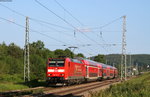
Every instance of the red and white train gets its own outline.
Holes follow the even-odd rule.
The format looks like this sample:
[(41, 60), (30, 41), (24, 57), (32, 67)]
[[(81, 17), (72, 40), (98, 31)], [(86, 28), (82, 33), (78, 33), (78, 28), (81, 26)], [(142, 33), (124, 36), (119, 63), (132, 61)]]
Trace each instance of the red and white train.
[(118, 72), (117, 68), (107, 65), (90, 60), (81, 58), (74, 58), (76, 59), (68, 58), (49, 58), (47, 64), (46, 70), (47, 84), (54, 84), (52, 85), (59, 83), (70, 85), (71, 84), (78, 84), (83, 82), (94, 81), (99, 80), (99, 81), (103, 79), (112, 79), (117, 77), (118, 76)]

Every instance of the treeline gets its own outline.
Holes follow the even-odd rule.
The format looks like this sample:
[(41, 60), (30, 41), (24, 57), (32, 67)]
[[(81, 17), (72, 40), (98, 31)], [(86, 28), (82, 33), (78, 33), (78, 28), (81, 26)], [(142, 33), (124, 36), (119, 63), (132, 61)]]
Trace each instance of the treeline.
[[(68, 49), (62, 50), (63, 49), (58, 49), (54, 51), (50, 51), (50, 50), (44, 47), (44, 43), (42, 41), (38, 41), (30, 44), (30, 73), (31, 79), (45, 79), (46, 62), (48, 58), (58, 58), (60, 56), (74, 57), (75, 56), (80, 57), (84, 57), (84, 55), (80, 53), (75, 55), (73, 52)], [(4, 42), (0, 44), (0, 80), (3, 80), (4, 75), (16, 75), (22, 79), (23, 79), (24, 67), (24, 49), (20, 48), (20, 47), (13, 43), (12, 43), (8, 45), (7, 46)]]
[[(132, 55), (128, 55), (126, 56), (127, 60), (127, 66), (128, 68), (133, 67), (131, 68), (136, 68), (140, 71), (146, 71), (150, 69), (149, 67), (148, 69), (148, 64), (150, 67), (150, 54), (130, 54)], [(108, 54), (110, 55), (105, 55), (106, 63), (112, 65), (112, 66), (116, 66), (116, 67), (120, 68), (121, 60), (121, 55), (119, 54)]]

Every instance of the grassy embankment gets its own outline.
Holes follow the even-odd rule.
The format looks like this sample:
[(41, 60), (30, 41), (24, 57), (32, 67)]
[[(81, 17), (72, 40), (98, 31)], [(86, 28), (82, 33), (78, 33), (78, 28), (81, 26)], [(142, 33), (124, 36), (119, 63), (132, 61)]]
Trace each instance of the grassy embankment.
[(28, 82), (30, 83), (24, 83), (23, 78), (22, 79), (20, 75), (0, 75), (0, 92), (8, 91), (12, 90), (16, 90), (27, 89), (31, 87), (45, 86), (45, 81), (41, 81), (39, 82), (35, 80), (33, 81)]
[(23, 82), (23, 81), (20, 77), (19, 75), (8, 75), (4, 74), (6, 75), (0, 75), (0, 92), (12, 90), (16, 90), (30, 88), (26, 85), (22, 84)]
[(129, 80), (125, 82), (119, 84), (113, 85), (110, 86), (110, 88), (103, 90), (100, 91), (95, 93), (91, 93), (91, 96), (94, 97), (150, 97), (150, 73), (146, 73), (142, 75), (141, 75), (138, 77), (131, 80)]

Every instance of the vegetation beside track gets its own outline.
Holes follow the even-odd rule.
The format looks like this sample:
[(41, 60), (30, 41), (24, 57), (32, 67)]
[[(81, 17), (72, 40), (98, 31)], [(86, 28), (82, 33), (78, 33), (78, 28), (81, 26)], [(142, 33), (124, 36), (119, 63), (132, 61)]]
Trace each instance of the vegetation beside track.
[(21, 75), (16, 74), (12, 75), (6, 74), (1, 74), (0, 77), (0, 92), (12, 90), (17, 90), (29, 88), (27, 85), (22, 84), (23, 82), (23, 81), (20, 76)]
[(123, 82), (119, 84), (113, 85), (110, 86), (110, 88), (103, 90), (102, 90), (98, 92), (90, 93), (92, 97), (149, 97), (150, 95), (150, 87), (149, 89), (150, 85), (150, 73), (146, 73), (144, 74), (143, 74), (136, 78)]
[(34, 79), (36, 80), (32, 80), (29, 82), (25, 83), (23, 79), (24, 78), (21, 78), (19, 74), (10, 75), (8, 74), (2, 74), (4, 75), (0, 75), (0, 92), (9, 91), (19, 90), (31, 88), (42, 86), (45, 86), (46, 82), (45, 84), (45, 80), (38, 80)]
[(29, 88), (28, 86), (20, 84), (18, 84), (11, 82), (7, 82), (3, 83), (0, 83), (0, 92), (12, 90), (19, 90)]
[(0, 75), (0, 97), (3, 96), (10, 97), (17, 96), (28, 95), (33, 94), (31, 95), (38, 94), (42, 94), (43, 92), (43, 90), (42, 86), (45, 86), (45, 81), (43, 80), (39, 81), (41, 80), (37, 81), (39, 80), (33, 80), (29, 82), (25, 83), (24, 84), (24, 80), (20, 77), (18, 76), (21, 76), (17, 74), (13, 75), (8, 75), (4, 74), (6, 75), (2, 74), (4, 75)]

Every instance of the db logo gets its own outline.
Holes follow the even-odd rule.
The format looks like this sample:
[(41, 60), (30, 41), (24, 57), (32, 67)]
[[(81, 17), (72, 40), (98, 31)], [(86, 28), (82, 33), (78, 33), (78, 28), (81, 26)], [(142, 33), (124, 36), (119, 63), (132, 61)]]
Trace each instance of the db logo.
[(54, 72), (58, 72), (57, 68), (56, 70), (55, 68)]

